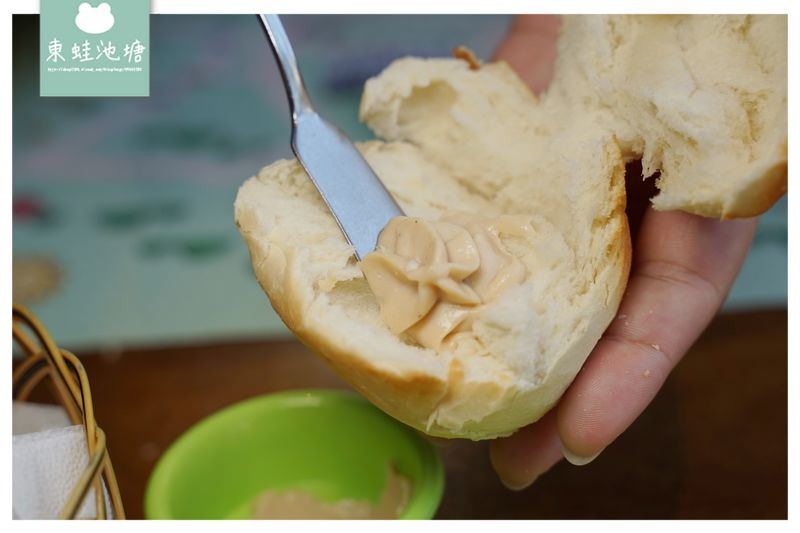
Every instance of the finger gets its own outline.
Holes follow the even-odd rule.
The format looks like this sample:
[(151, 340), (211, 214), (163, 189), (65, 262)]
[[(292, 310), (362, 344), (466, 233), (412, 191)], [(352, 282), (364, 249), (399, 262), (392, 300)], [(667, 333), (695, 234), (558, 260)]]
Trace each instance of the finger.
[(643, 219), (632, 268), (632, 274), (617, 316), (558, 405), (557, 425), (566, 457), (576, 464), (585, 463), (599, 453), (633, 422), (655, 395), (674, 366), (703, 331), (722, 303), (744, 259), (757, 223), (755, 219), (723, 222), (680, 212), (656, 212), (650, 208)]
[(555, 410), (551, 410), (537, 422), (521, 429), (510, 437), (495, 440), (490, 443), (490, 459), (494, 469), (505, 486), (513, 490), (522, 490), (534, 482), (537, 478), (548, 470), (562, 458), (561, 445), (557, 430)]
[(522, 15), (514, 18), (508, 33), (495, 52), (492, 59), (506, 61), (531, 88), (537, 94), (547, 88), (553, 76), (556, 54), (556, 42), (560, 19), (555, 15)]

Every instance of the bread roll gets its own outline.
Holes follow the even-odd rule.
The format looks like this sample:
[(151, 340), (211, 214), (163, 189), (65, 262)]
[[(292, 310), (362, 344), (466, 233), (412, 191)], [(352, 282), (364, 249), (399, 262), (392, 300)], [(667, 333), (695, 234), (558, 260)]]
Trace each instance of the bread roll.
[[(562, 27), (556, 81), (539, 101), (504, 62), (472, 67), (466, 60), (401, 58), (366, 84), (359, 114), (380, 139), (357, 146), (408, 215), (436, 220), (451, 212), (493, 217), (505, 214), (524, 216), (533, 230), (523, 235), (499, 235), (506, 250), (526, 265), (526, 280), (488, 304), (473, 322), (471, 340), (437, 352), (392, 333), (381, 319), (377, 302), (335, 221), (300, 165), (294, 160), (278, 160), (244, 183), (235, 201), (235, 220), (248, 245), (257, 279), (287, 326), (374, 404), (396, 418), (433, 436), (484, 439), (507, 435), (541, 417), (560, 397), (617, 311), (630, 268), (631, 247), (625, 212), (624, 161), (642, 156), (647, 171), (661, 170), (656, 207), (725, 217), (752, 214), (768, 207), (785, 184), (785, 17), (756, 17), (743, 21), (735, 17), (569, 17)], [(724, 69), (690, 66), (707, 55), (726, 56)], [(675, 92), (689, 87), (679, 73), (693, 73), (696, 87), (676, 100)], [(641, 61), (663, 63), (643, 69)]]

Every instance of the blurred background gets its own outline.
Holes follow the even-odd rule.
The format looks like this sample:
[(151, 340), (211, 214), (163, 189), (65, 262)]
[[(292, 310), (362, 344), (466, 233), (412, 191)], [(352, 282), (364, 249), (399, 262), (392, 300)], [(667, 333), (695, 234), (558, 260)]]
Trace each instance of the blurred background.
[[(149, 470), (166, 447), (190, 425), (223, 406), (246, 397), (285, 388), (347, 386), (287, 332), (256, 283), (245, 245), (233, 224), (233, 203), (238, 187), (265, 164), (290, 155), (287, 101), (270, 51), (255, 16), (151, 16), (151, 86), (149, 98), (40, 98), (38, 83), (38, 16), (14, 16), (13, 45), (13, 297), (36, 313), (59, 344), (78, 352), (90, 374), (99, 421), (106, 431), (129, 516), (141, 517), (141, 498)], [(787, 205), (785, 197), (762, 217), (750, 255), (721, 314), (637, 423), (595, 462), (580, 469), (561, 464), (524, 493), (509, 493), (493, 476), (484, 443), (457, 442), (440, 449), (447, 468), (447, 487), (439, 518), (736, 518), (777, 518), (786, 516), (786, 365)], [(407, 55), (447, 56), (458, 43), (471, 47), (479, 57), (488, 58), (506, 30), (510, 16), (287, 16), (284, 20), (313, 100), (320, 111), (357, 141), (371, 136), (356, 118), (362, 83), (396, 58)]]
[[(245, 245), (233, 224), (232, 204), (238, 187), (265, 164), (290, 155), (288, 107), (278, 73), (258, 23), (250, 16), (154, 16), (151, 21), (151, 96), (147, 98), (39, 98), (38, 93), (38, 18), (17, 16), (14, 30), (13, 219), (14, 299), (30, 306), (62, 341), (76, 347), (144, 346), (250, 337), (288, 335), (254, 280)], [(507, 28), (508, 16), (298, 16), (286, 18), (287, 31), (293, 40), (312, 97), (321, 112), (357, 140), (371, 137), (356, 118), (363, 81), (403, 55), (447, 56), (456, 44), (465, 44), (487, 59)], [(786, 307), (786, 199), (763, 216), (750, 256), (725, 308)]]

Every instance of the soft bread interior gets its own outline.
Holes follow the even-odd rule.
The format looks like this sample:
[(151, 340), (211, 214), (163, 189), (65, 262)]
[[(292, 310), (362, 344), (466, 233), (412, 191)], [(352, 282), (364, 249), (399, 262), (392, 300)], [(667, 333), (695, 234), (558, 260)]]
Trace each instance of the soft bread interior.
[[(410, 344), (392, 334), (380, 319), (377, 304), (357, 265), (351, 260), (351, 250), (304, 171), (295, 161), (278, 161), (244, 184), (236, 201), (236, 220), (248, 243), (258, 278), (279, 313), (299, 337), (321, 353), (357, 388), (392, 415), (433, 435), (484, 438), (506, 434), (538, 417), (553, 404), (574, 375), (616, 309), (628, 270), (629, 246), (625, 219), (622, 158), (612, 136), (561, 127), (533, 127), (550, 122), (534, 97), (504, 63), (473, 70), (462, 60), (399, 60), (366, 87), (361, 112), (368, 125), (389, 142), (360, 143), (359, 148), (408, 215), (435, 219), (452, 211), (491, 216), (503, 213), (528, 215), (533, 229), (525, 238), (500, 235), (507, 249), (525, 263), (530, 275), (522, 286), (493, 302), (474, 324), (475, 342), (462, 343), (452, 352), (439, 353)], [(567, 158), (558, 145), (569, 142), (582, 148)]]
[(656, 16), (564, 16), (557, 74), (549, 97), (568, 107), (582, 104), (588, 111), (602, 111), (618, 138), (626, 158), (641, 159), (645, 176), (660, 172), (657, 185), (661, 192), (652, 201), (658, 210), (681, 210), (719, 218), (751, 216), (764, 212), (786, 189), (787, 125), (787, 18), (781, 15), (699, 16), (660, 15)]
[[(380, 319), (378, 306), (342, 234), (305, 173), (296, 161), (277, 161), (243, 184), (235, 203), (236, 220), (250, 250), (257, 278), (285, 323), (356, 388), (389, 414), (432, 435), (478, 439), (506, 435), (540, 417), (558, 400), (616, 312), (627, 278), (630, 262), (630, 242), (624, 210), (624, 161), (642, 155), (647, 171), (662, 171), (657, 207), (686, 209), (714, 216), (735, 216), (765, 203), (747, 199), (746, 191), (775, 194), (764, 168), (774, 168), (770, 146), (786, 136), (779, 119), (780, 93), (769, 79), (741, 82), (767, 90), (757, 108), (765, 124), (775, 114), (777, 122), (757, 130), (748, 162), (736, 167), (726, 159), (739, 146), (740, 102), (722, 80), (728, 71), (709, 74), (694, 92), (709, 101), (707, 110), (699, 101), (688, 115), (669, 94), (685, 87), (672, 77), (678, 67), (670, 56), (642, 73), (635, 51), (657, 55), (638, 28), (650, 25), (658, 42), (689, 30), (686, 50), (674, 50), (673, 41), (661, 43), (665, 54), (680, 53), (682, 66), (692, 54), (714, 47), (700, 38), (707, 29), (679, 30), (681, 18), (575, 17), (564, 22), (556, 81), (539, 102), (505, 63), (489, 64), (474, 70), (463, 60), (401, 58), (365, 85), (360, 116), (382, 140), (358, 144), (361, 151), (408, 215), (435, 219), (452, 210), (492, 217), (500, 213), (526, 215), (533, 230), (524, 237), (500, 236), (505, 246), (526, 265), (529, 275), (524, 284), (489, 304), (473, 326), (474, 340), (438, 353), (393, 335)], [(748, 27), (755, 40), (764, 40), (760, 21), (751, 21)], [(722, 44), (736, 40), (723, 30), (707, 33)], [(779, 61), (780, 47), (764, 45), (764, 55)], [(707, 22), (727, 29), (732, 23), (725, 19)], [(609, 28), (628, 24), (621, 38)], [(730, 48), (733, 55), (751, 53), (750, 49)], [(743, 66), (742, 77), (753, 74)]]

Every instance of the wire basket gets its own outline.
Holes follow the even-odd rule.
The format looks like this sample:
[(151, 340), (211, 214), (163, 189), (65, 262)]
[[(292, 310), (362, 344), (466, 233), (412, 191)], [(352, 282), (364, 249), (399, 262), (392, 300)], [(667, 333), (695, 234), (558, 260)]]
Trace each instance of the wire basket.
[[(14, 339), (24, 351), (25, 359), (15, 370), (13, 376), (13, 398), (18, 401), (25, 401), (35, 387), (48, 377), (56, 395), (65, 409), (72, 424), (83, 424), (89, 458), (87, 466), (72, 489), (60, 514), (60, 519), (74, 519), (90, 489), (94, 487), (96, 519), (124, 519), (125, 515), (119, 489), (106, 445), (106, 436), (95, 420), (90, 388), (87, 375), (79, 359), (71, 352), (58, 348), (45, 328), (31, 312), (19, 305), (13, 305), (12, 326)], [(113, 516), (108, 518), (103, 483), (108, 493)], [(32, 333), (32, 337), (25, 332), (25, 326)]]

